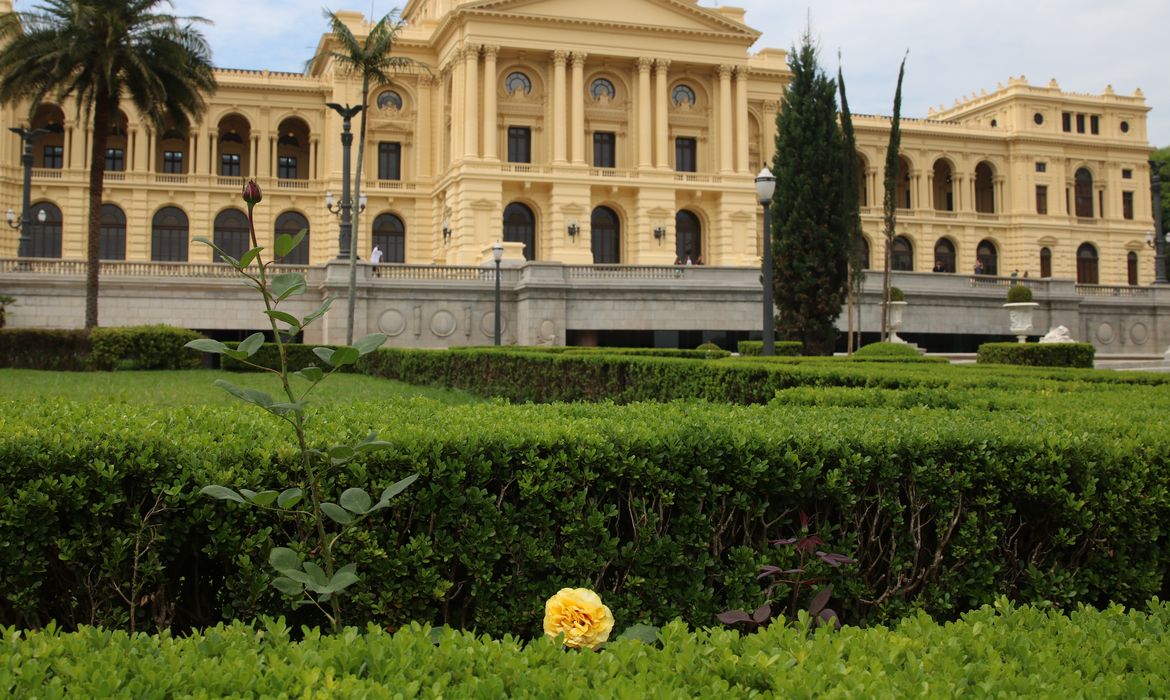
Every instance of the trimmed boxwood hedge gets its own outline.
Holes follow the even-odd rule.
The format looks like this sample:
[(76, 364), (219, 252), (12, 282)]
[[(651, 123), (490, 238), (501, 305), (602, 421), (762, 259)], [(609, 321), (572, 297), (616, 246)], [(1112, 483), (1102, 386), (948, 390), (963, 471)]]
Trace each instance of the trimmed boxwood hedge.
[(89, 360), (90, 367), (99, 370), (132, 369), (146, 370), (159, 369), (189, 369), (202, 367), (204, 363), (204, 354), (184, 347), (188, 342), (200, 338), (200, 334), (187, 329), (159, 324), (129, 327), (109, 327), (95, 328), (90, 331), (92, 350)]
[(445, 630), (433, 635), (417, 624), (391, 633), (377, 626), (326, 637), (312, 631), (299, 641), (284, 620), (268, 620), (256, 627), (239, 623), (216, 627), (185, 637), (134, 635), (88, 627), (76, 633), (0, 631), (0, 686), (16, 697), (122, 697), (140, 699), (180, 697), (525, 698), (588, 700), (599, 698), (860, 697), (1003, 697), (1134, 698), (1170, 696), (1170, 649), (1165, 642), (1170, 630), (1170, 611), (1164, 602), (1151, 604), (1149, 614), (1112, 608), (1104, 611), (1078, 610), (1066, 615), (1029, 607), (1017, 608), (1000, 601), (944, 626), (920, 614), (889, 628), (822, 630), (813, 634), (776, 623), (758, 635), (714, 629), (691, 632), (677, 622), (660, 629), (656, 646), (630, 640), (612, 642), (600, 653), (561, 650), (547, 640), (496, 639)]
[(91, 347), (89, 333), (82, 329), (32, 329), (2, 328), (0, 332), (0, 367), (46, 370), (71, 371), (87, 370)]
[[(775, 341), (775, 356), (801, 356), (803, 349), (803, 344), (799, 341)], [(743, 340), (738, 342), (737, 347), (738, 353), (743, 356), (762, 356), (763, 341)]]
[(1090, 368), (1094, 365), (1095, 348), (1090, 343), (1024, 343), (998, 342), (981, 344), (978, 349), (977, 363), (1022, 365), (1031, 366)]

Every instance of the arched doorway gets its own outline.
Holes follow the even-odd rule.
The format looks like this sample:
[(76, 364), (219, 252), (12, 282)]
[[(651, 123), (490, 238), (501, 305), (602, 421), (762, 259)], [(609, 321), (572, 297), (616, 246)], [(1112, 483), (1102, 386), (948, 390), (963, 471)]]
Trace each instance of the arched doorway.
[(1131, 251), (1127, 253), (1127, 281), (1129, 285), (1134, 286), (1139, 285), (1138, 276), (1138, 256), (1136, 252)]
[(616, 213), (608, 207), (601, 206), (594, 209), (591, 216), (591, 245), (594, 264), (620, 264), (620, 221)]
[(860, 236), (858, 240), (859, 252), (859, 257), (861, 269), (870, 269), (871, 265), (870, 260), (870, 245), (868, 239), (864, 236)]
[[(28, 248), (28, 256), (38, 258), (62, 258), (62, 234), (63, 226), (61, 210), (55, 205), (49, 202), (40, 202), (32, 205), (31, 210), (31, 229), (29, 233), (30, 241)], [(41, 217), (42, 211), (45, 216), (42, 222)]]
[(1086, 242), (1080, 245), (1077, 250), (1077, 284), (1099, 284), (1098, 267), (1098, 254), (1096, 248), (1091, 244)]
[(937, 211), (954, 211), (954, 193), (953, 170), (949, 161), (941, 158), (935, 162), (933, 169), (933, 208)]
[(896, 206), (899, 208), (911, 209), (913, 205), (911, 194), (910, 166), (907, 160), (903, 157), (899, 156), (898, 161), (898, 171), (896, 175), (895, 183), (897, 195), (896, 198)]
[(277, 217), (274, 229), (275, 237), (285, 234), (295, 237), (303, 228), (306, 232), (305, 237), (296, 247), (283, 257), (277, 258), (277, 262), (284, 264), (305, 265), (309, 263), (310, 242), (309, 223), (303, 215), (294, 211), (286, 211)]
[[(238, 260), (250, 247), (250, 235), (248, 222), (245, 214), (238, 209), (230, 208), (219, 213), (214, 220), (213, 229), (213, 243), (228, 255)], [(226, 262), (218, 252), (214, 252), (213, 262)]]
[(977, 213), (995, 213), (994, 175), (991, 166), (984, 160), (975, 167), (975, 201)]
[(1050, 248), (1046, 247), (1042, 247), (1040, 251), (1040, 278), (1050, 278), (1052, 275), (1052, 252)]
[(897, 271), (913, 271), (914, 267), (913, 247), (911, 241), (905, 236), (900, 235), (893, 240), (891, 248), (891, 269)]
[(525, 260), (534, 260), (536, 255), (535, 244), (535, 215), (529, 207), (521, 203), (514, 202), (505, 207), (503, 225), (505, 242), (516, 242), (523, 243), (523, 252)]
[(936, 243), (934, 249), (935, 262), (933, 271), (937, 272), (956, 273), (956, 253), (954, 245), (948, 238), (940, 238)]
[(158, 210), (152, 220), (151, 261), (167, 261), (186, 262), (188, 258), (188, 234), (189, 224), (187, 216), (183, 210), (169, 205)]
[(405, 227), (403, 222), (397, 215), (385, 213), (375, 217), (372, 228), (372, 244), (378, 246), (383, 253), (382, 261), (386, 263), (405, 263)]
[(1079, 168), (1075, 174), (1075, 215), (1080, 218), (1094, 218), (1093, 195), (1093, 176), (1087, 168)]
[(702, 258), (702, 241), (701, 222), (695, 214), (687, 210), (681, 210), (676, 213), (676, 259), (683, 261), (690, 260), (698, 264)]
[(111, 204), (103, 204), (101, 208), (99, 235), (99, 259), (104, 260), (126, 260), (126, 220), (124, 212), (118, 206)]
[(990, 240), (984, 239), (979, 242), (976, 252), (976, 257), (982, 268), (981, 274), (990, 275), (998, 275), (998, 254), (996, 245)]

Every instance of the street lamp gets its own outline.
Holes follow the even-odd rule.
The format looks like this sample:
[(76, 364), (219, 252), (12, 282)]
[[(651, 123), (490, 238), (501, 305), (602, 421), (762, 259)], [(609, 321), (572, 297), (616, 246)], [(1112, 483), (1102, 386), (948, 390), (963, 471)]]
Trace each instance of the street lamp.
[(500, 241), (497, 241), (492, 244), (492, 254), (495, 265), (495, 296), (494, 301), (495, 305), (494, 322), (494, 345), (498, 346), (501, 345), (501, 293), (500, 282), (501, 272), (500, 268), (501, 260), (503, 255), (504, 247)]
[(1163, 227), (1161, 187), (1160, 173), (1156, 162), (1150, 160), (1151, 180), (1151, 188), (1152, 204), (1155, 229), (1147, 239), (1153, 245), (1155, 253), (1155, 284), (1167, 284), (1170, 280), (1168, 280), (1165, 265), (1165, 251), (1166, 242)]
[(765, 166), (754, 180), (759, 200), (763, 208), (763, 339), (762, 355), (772, 357), (775, 353), (774, 305), (773, 300), (773, 257), (771, 244), (769, 211), (775, 189), (775, 178)]
[[(9, 127), (10, 131), (18, 135), (23, 143), (22, 165), (23, 172), (22, 209), (19, 225), (14, 224), (16, 217), (10, 208), (8, 219), (9, 225), (20, 231), (18, 250), (18, 257), (32, 257), (32, 240), (30, 235), (32, 211), (31, 204), (31, 179), (33, 160), (33, 142), (38, 138), (48, 133), (48, 129), (41, 128), (29, 130), (22, 127)], [(44, 210), (37, 215), (40, 222), (44, 222)]]
[(350, 176), (351, 170), (350, 155), (353, 136), (351, 132), (351, 119), (362, 110), (362, 105), (344, 106), (337, 103), (327, 103), (327, 106), (336, 111), (343, 118), (343, 131), (341, 137), (341, 141), (343, 148), (343, 157), (342, 161), (343, 177), (341, 200), (336, 210), (332, 204), (332, 193), (327, 193), (326, 200), (327, 209), (332, 213), (340, 213), (339, 249), (338, 260), (351, 257), (352, 228), (351, 211), (353, 204), (350, 195)]

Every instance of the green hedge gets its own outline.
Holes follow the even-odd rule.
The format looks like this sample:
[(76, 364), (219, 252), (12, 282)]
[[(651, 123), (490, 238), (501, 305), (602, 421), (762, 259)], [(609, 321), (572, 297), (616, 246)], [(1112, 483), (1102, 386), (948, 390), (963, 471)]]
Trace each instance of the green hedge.
[(91, 350), (90, 334), (84, 330), (30, 329), (0, 328), (0, 367), (66, 371), (82, 371), (88, 369), (88, 360)]
[(1091, 368), (1094, 363), (1095, 349), (1090, 343), (1022, 343), (1001, 342), (981, 344), (978, 349), (977, 363), (1003, 364), (1033, 366)]
[(1148, 614), (1112, 608), (1099, 612), (1083, 608), (1068, 615), (998, 602), (945, 627), (920, 614), (889, 628), (825, 630), (812, 634), (778, 624), (751, 636), (715, 629), (692, 632), (677, 622), (660, 629), (658, 645), (616, 640), (600, 652), (562, 651), (546, 640), (493, 639), (444, 629), (436, 638), (417, 624), (391, 633), (376, 626), (332, 636), (312, 633), (298, 641), (284, 620), (271, 620), (255, 627), (238, 623), (182, 637), (137, 635), (87, 628), (75, 633), (2, 631), (0, 682), (14, 697), (122, 697), (140, 699), (180, 697), (499, 698), (702, 698), (757, 697), (780, 698), (1024, 697), (1115, 698), (1164, 697), (1170, 694), (1170, 649), (1164, 641), (1170, 633), (1170, 611), (1165, 603), (1153, 603)]
[[(803, 349), (803, 344), (799, 341), (775, 341), (775, 356), (801, 356)], [(737, 347), (738, 353), (743, 356), (758, 356), (762, 355), (763, 341), (744, 340), (738, 342)]]
[[(290, 370), (296, 371), (311, 365), (329, 369), (313, 352), (314, 347), (321, 347), (333, 349), (341, 347), (337, 345), (322, 345), (287, 343), (285, 345), (287, 359)], [(271, 369), (279, 369), (280, 364), (278, 346), (274, 343), (264, 343), (260, 348), (250, 359), (252, 363)], [(225, 370), (234, 371), (259, 371), (248, 365), (224, 355), (220, 355), (220, 367)], [(353, 365), (347, 365), (338, 370), (342, 372), (352, 372), (356, 371)], [(225, 343), (230, 347), (234, 349), (239, 343)]]
[(99, 370), (132, 369), (148, 370), (161, 369), (187, 369), (203, 367), (204, 358), (201, 353), (184, 347), (187, 342), (203, 337), (191, 330), (165, 325), (145, 325), (129, 327), (108, 327), (94, 328), (90, 333), (92, 351), (89, 360), (91, 368)]
[(875, 342), (861, 347), (854, 354), (855, 357), (878, 357), (917, 358), (921, 356), (919, 352), (912, 346), (905, 343), (885, 342)]
[[(860, 564), (833, 574), (836, 607), (849, 623), (894, 619), (916, 608), (947, 618), (1006, 594), (1014, 600), (1137, 605), (1167, 590), (1170, 520), (1170, 439), (1152, 418), (1170, 409), (1163, 386), (1071, 385), (1032, 402), (1016, 391), (1014, 405), (942, 411), (928, 406), (728, 406), (694, 402), (661, 404), (483, 405), (447, 408), (430, 401), (331, 405), (312, 414), (312, 433), (338, 443), (376, 429), (393, 447), (328, 478), (329, 494), (354, 485), (376, 490), (416, 471), (421, 477), (362, 539), (347, 542), (341, 558), (357, 562), (363, 581), (346, 600), (346, 621), (446, 623), (486, 633), (536, 635), (545, 598), (563, 585), (598, 589), (619, 619), (708, 623), (719, 610), (758, 604), (760, 564), (792, 565), (791, 553), (766, 543), (799, 531), (799, 513), (810, 515), (828, 550), (854, 555)], [(139, 629), (171, 625), (180, 630), (266, 613), (287, 613), (294, 622), (321, 622), (311, 610), (294, 611), (269, 585), (264, 553), (288, 540), (268, 514), (197, 496), (199, 486), (215, 483), (258, 490), (286, 485), (293, 458), (288, 431), (248, 407), (159, 409), (48, 401), (0, 403), (0, 625), (128, 625), (127, 597), (141, 602), (134, 618)], [(991, 386), (987, 394), (1014, 395)]]

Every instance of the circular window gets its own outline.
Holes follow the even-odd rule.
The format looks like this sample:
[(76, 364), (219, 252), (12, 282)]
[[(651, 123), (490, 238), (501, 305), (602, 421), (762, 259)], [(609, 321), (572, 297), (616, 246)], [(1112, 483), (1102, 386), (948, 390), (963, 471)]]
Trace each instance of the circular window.
[(604, 78), (600, 78), (593, 81), (590, 88), (590, 93), (593, 99), (597, 101), (604, 99), (613, 99), (616, 95), (616, 91), (612, 82)]
[(521, 72), (512, 72), (505, 78), (505, 89), (508, 95), (513, 95), (519, 91), (525, 94), (530, 94), (532, 87), (531, 81), (528, 76)]
[(1129, 129), (1129, 125), (1127, 121), (1122, 121), (1120, 124), (1120, 130), (1124, 133), (1128, 133)]
[(689, 87), (685, 85), (677, 85), (672, 92), (672, 100), (675, 106), (680, 106), (685, 105), (694, 106), (696, 102), (696, 96), (694, 91)]
[(1044, 122), (1044, 117), (1042, 113), (1036, 112), (1033, 117), (1035, 125), (1042, 125)]
[(403, 106), (403, 102), (401, 97), (396, 91), (388, 90), (379, 94), (377, 98), (377, 107), (380, 109), (388, 109), (401, 110)]

